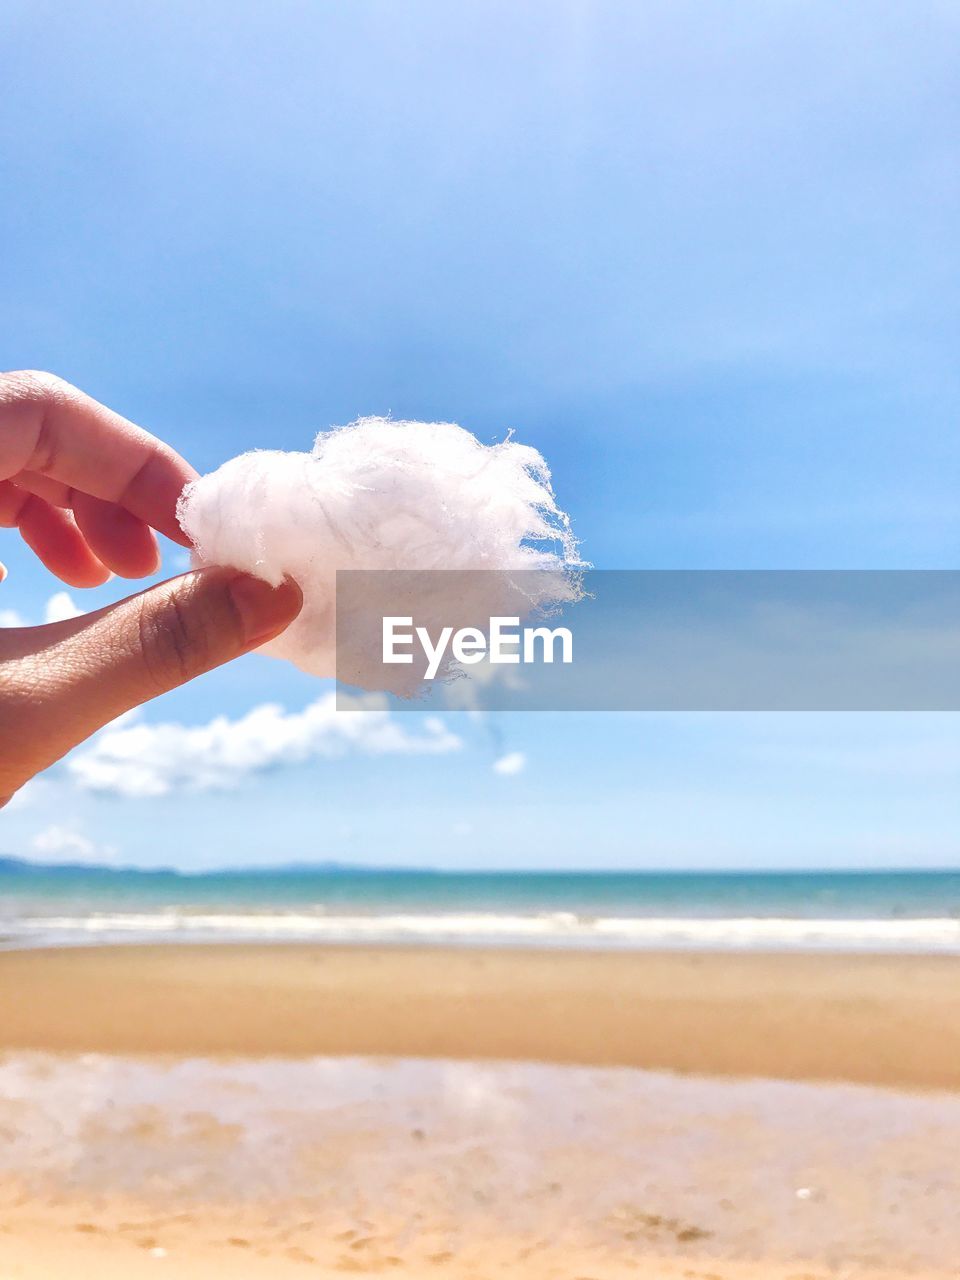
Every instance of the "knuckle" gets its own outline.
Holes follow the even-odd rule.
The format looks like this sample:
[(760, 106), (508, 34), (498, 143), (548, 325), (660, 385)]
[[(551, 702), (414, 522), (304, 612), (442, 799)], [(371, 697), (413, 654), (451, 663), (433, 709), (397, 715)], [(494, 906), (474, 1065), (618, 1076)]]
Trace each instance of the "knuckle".
[(44, 404), (64, 398), (68, 393), (70, 385), (54, 374), (37, 370), (18, 370), (0, 374), (0, 398), (5, 403)]
[(140, 646), (148, 672), (158, 689), (166, 689), (189, 680), (207, 668), (210, 645), (206, 620), (197, 611), (185, 609), (174, 594), (159, 605), (145, 603), (141, 608), (139, 618)]
[(144, 662), (151, 680), (159, 690), (165, 690), (193, 679), (217, 664), (219, 650), (224, 647), (225, 636), (236, 629), (235, 619), (224, 616), (221, 602), (198, 590), (187, 592), (181, 588), (158, 602), (144, 599), (139, 612), (139, 640)]
[[(67, 401), (77, 392), (56, 375), (36, 370), (21, 370), (0, 375), (0, 407), (32, 428), (32, 440), (25, 455), (19, 457), (14, 465), (14, 471), (26, 467), (41, 474), (55, 473), (57, 463), (57, 442), (50, 426), (53, 409)], [(5, 458), (4, 465), (11, 461)]]

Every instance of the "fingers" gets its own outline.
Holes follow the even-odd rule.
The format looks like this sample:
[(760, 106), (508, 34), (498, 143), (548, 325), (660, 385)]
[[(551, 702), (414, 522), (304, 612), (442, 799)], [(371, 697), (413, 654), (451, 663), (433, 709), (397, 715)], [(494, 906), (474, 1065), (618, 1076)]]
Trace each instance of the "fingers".
[(19, 473), (16, 477), (16, 484), (18, 488), (23, 489), (40, 497), (54, 505), (66, 508), (72, 507), (72, 490), (66, 485), (51, 478), (27, 471)]
[(16, 523), (25, 542), (49, 569), (68, 585), (85, 588), (101, 585), (109, 579), (110, 571), (93, 552), (78, 528), (71, 513), (54, 506), (33, 495), (25, 495), (17, 515)]
[(0, 482), (0, 527), (19, 528), (24, 540), (47, 567), (70, 586), (89, 587), (100, 585), (110, 577), (110, 569), (94, 551), (78, 527), (71, 512), (57, 507), (9, 482)]
[[(157, 542), (151, 529), (123, 508), (79, 492), (72, 494), (72, 512), (60, 509), (61, 504), (34, 496), (23, 487), (23, 476), (16, 483), (0, 482), (0, 527), (20, 527), (32, 549), (53, 572), (75, 586), (99, 585), (110, 573), (129, 578), (144, 577), (156, 572), (161, 562)], [(78, 538), (85, 543), (88, 554), (76, 546)], [(100, 571), (92, 572), (91, 559), (100, 564)]]
[(152, 530), (123, 507), (76, 491), (73, 498), (73, 512), (80, 531), (94, 555), (116, 574), (128, 578), (144, 577), (156, 572), (160, 563), (159, 548)]
[(0, 479), (0, 525), (19, 527), (28, 544), (51, 570), (72, 586), (99, 585), (113, 572), (124, 577), (145, 577), (159, 568), (159, 553), (150, 522), (186, 542), (175, 520), (175, 504), (184, 483), (195, 475), (186, 463), (164, 445), (73, 388), (46, 374), (0, 374), (0, 476), (16, 476), (16, 485)]
[(0, 481), (0, 527), (11, 528), (17, 527), (19, 516), (28, 496), (25, 492), (10, 482)]
[(0, 479), (9, 479), (25, 471), (125, 508), (130, 514), (182, 544), (189, 545), (176, 520), (176, 503), (183, 486), (197, 474), (176, 452), (135, 425), (53, 375), (32, 372), (0, 374)]

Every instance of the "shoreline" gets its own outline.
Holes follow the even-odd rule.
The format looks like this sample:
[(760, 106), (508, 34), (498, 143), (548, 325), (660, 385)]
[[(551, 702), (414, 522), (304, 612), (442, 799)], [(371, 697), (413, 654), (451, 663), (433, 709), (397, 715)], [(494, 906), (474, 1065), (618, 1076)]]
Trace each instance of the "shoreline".
[(624, 1066), (697, 1075), (843, 1081), (905, 1089), (960, 1089), (960, 957), (938, 955), (723, 952), (613, 952), (411, 946), (201, 943), (42, 949), (0, 952), (0, 1049), (189, 1056), (306, 1057), (319, 1055), (524, 1060), (573, 1065)]

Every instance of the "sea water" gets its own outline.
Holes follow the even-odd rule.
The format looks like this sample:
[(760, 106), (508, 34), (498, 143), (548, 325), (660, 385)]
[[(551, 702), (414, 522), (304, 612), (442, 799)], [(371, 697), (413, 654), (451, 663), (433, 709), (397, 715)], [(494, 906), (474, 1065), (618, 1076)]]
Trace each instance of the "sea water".
[(7, 948), (113, 942), (288, 941), (343, 943), (401, 943), (618, 948), (783, 949), (960, 953), (960, 871), (824, 872), (576, 872), (456, 873), (333, 866), (183, 874), (172, 871), (39, 866), (0, 859), (0, 946)]

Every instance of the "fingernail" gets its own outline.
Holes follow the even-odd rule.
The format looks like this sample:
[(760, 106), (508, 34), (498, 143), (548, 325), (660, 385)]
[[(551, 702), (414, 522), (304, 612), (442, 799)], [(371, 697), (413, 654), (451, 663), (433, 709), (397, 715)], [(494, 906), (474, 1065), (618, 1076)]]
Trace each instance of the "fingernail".
[(232, 599), (240, 616), (245, 640), (249, 647), (256, 647), (277, 635), (297, 616), (302, 605), (302, 594), (298, 585), (290, 579), (286, 579), (276, 588), (264, 580), (248, 575), (242, 575), (232, 581), (229, 588)]

